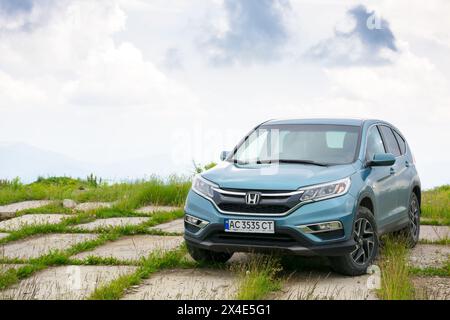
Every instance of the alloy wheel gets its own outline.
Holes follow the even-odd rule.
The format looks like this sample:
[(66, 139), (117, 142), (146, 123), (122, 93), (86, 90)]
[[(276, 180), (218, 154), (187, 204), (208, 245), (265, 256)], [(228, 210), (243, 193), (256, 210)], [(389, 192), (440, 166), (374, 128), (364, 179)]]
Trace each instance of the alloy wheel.
[(409, 210), (410, 230), (411, 234), (414, 239), (416, 238), (419, 231), (419, 214), (420, 212), (417, 199), (413, 198), (410, 204)]
[(362, 265), (366, 264), (368, 260), (372, 258), (373, 253), (375, 246), (375, 234), (374, 229), (372, 225), (366, 218), (361, 218), (355, 221), (354, 227), (354, 231), (353, 236), (356, 243), (356, 249), (350, 253), (351, 257), (356, 264)]

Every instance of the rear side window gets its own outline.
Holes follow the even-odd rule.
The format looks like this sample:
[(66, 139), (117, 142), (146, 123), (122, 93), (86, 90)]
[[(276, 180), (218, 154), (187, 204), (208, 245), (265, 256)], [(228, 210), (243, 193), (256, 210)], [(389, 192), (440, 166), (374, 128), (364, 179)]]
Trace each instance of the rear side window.
[(389, 127), (385, 126), (379, 126), (381, 132), (383, 136), (388, 152), (391, 153), (396, 156), (396, 157), (401, 155), (400, 151), (399, 146), (393, 132), (392, 131)]
[(373, 160), (373, 156), (378, 153), (386, 153), (382, 138), (377, 127), (373, 126), (369, 131), (367, 140), (366, 157), (367, 160)]
[(394, 134), (396, 138), (399, 145), (400, 149), (402, 155), (406, 153), (406, 144), (404, 139), (395, 131), (394, 130)]

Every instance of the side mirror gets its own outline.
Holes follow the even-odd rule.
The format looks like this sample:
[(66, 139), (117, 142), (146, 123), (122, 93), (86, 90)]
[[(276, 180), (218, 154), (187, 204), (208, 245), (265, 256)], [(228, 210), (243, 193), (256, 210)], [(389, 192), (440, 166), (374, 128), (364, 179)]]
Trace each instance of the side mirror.
[(372, 160), (368, 161), (367, 165), (370, 166), (376, 167), (377, 166), (391, 166), (395, 163), (396, 159), (394, 155), (390, 153), (385, 153), (387, 154), (381, 153), (377, 153), (379, 154), (375, 154)]
[(230, 152), (228, 151), (222, 151), (220, 155), (220, 160), (223, 161), (229, 156)]

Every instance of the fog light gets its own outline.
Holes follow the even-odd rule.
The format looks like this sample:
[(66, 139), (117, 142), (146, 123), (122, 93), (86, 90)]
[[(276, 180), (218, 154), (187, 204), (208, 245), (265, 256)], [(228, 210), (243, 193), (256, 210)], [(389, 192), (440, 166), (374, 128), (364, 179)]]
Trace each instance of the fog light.
[(199, 228), (203, 228), (209, 224), (209, 222), (205, 220), (203, 220), (199, 218), (189, 215), (186, 214), (185, 217), (185, 222), (189, 224), (193, 225)]
[(298, 226), (298, 227), (302, 232), (310, 234), (317, 233), (332, 231), (339, 230), (343, 229), (342, 223), (339, 221), (332, 221), (328, 222), (320, 223), (316, 224), (302, 225)]

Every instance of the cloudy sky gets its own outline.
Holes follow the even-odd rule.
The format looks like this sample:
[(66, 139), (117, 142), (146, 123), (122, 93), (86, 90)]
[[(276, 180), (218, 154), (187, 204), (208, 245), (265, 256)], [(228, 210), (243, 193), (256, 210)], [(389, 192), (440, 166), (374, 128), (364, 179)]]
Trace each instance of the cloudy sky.
[[(450, 182), (450, 130), (450, 1), (446, 0), (308, 1), (290, 0), (0, 0), (0, 156), (10, 161), (1, 172), (5, 176), (24, 175), (26, 180), (35, 173), (14, 170), (14, 162), (33, 166), (33, 154), (61, 159), (92, 168), (111, 168), (101, 174), (122, 178), (154, 173), (165, 175), (171, 172), (187, 173), (192, 159), (202, 163), (217, 160), (221, 149), (229, 149), (248, 131), (258, 123), (271, 118), (342, 117), (379, 118), (392, 122), (404, 133), (413, 149), (424, 185), (428, 187)], [(59, 172), (38, 172), (42, 174), (74, 173), (64, 172), (63, 165)]]

